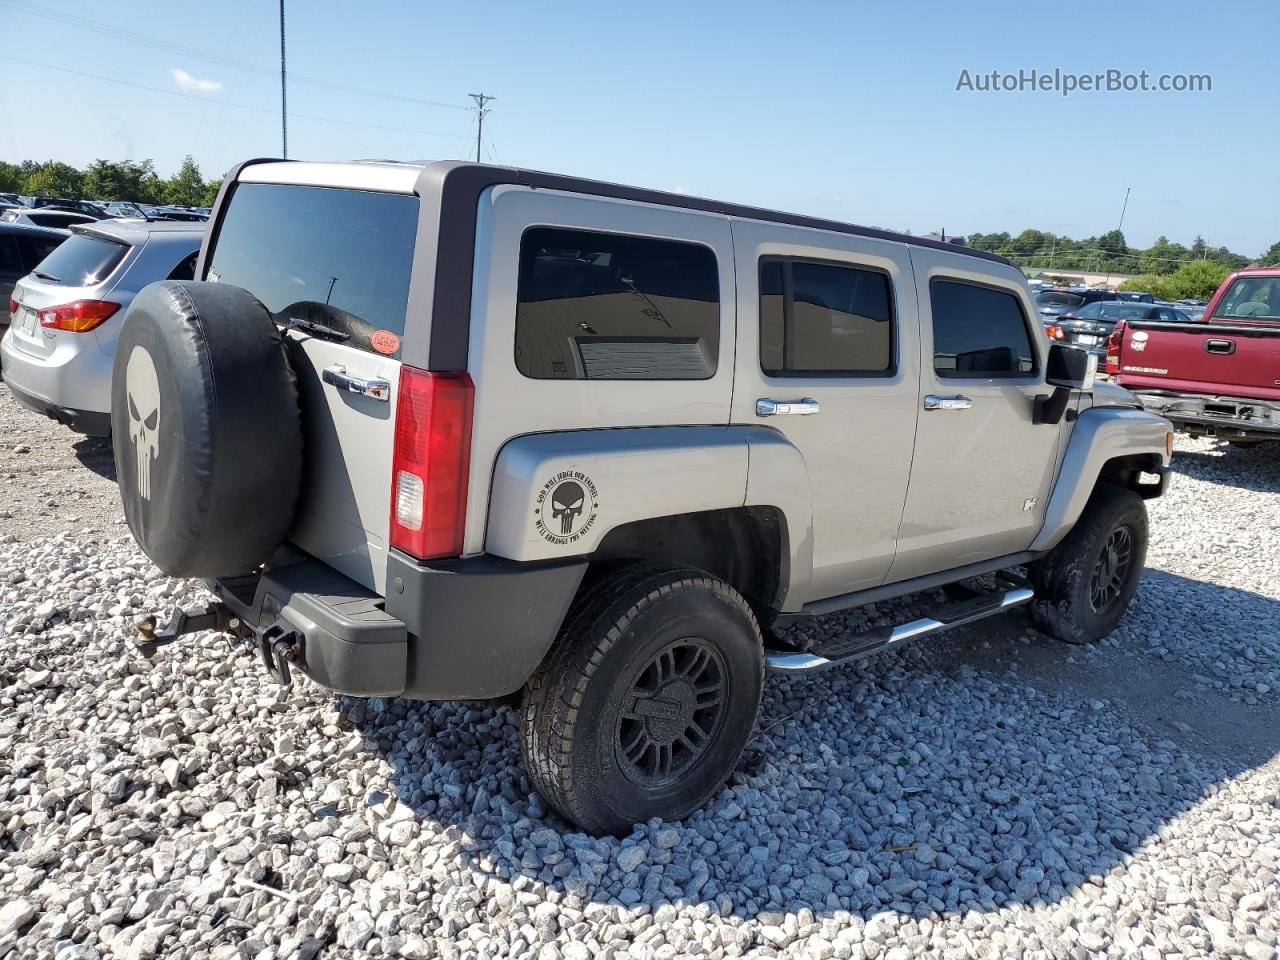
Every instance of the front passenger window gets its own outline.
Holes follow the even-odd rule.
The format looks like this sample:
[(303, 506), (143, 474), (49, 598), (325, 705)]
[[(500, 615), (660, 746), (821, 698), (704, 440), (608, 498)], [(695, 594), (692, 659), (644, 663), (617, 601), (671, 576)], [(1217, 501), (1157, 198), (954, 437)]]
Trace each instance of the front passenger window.
[(940, 378), (1015, 378), (1036, 373), (1035, 358), (1023, 311), (1017, 298), (1007, 291), (959, 281), (936, 279), (930, 283), (934, 348), (934, 370)]

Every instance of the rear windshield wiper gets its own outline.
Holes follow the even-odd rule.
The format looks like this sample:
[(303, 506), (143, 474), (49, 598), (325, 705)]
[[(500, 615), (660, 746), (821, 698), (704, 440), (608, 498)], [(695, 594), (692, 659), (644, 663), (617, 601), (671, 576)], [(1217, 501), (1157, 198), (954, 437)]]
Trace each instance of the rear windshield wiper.
[(39, 279), (54, 282), (61, 282), (61, 278), (50, 274), (38, 271), (33, 271), (32, 275)]
[(350, 339), (350, 334), (338, 330), (315, 321), (294, 317), (288, 317), (283, 321), (279, 321), (284, 330), (295, 329), (311, 335), (340, 342)]

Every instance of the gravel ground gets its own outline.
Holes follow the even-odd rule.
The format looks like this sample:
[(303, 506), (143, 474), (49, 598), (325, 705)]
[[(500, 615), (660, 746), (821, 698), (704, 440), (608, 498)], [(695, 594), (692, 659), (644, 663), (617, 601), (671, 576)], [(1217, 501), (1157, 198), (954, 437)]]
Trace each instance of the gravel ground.
[[(958, 957), (1275, 957), (1280, 924), (1280, 682), (1279, 449), (1240, 450), (1180, 438), (1169, 496), (1151, 505), (1154, 537), (1145, 583), (1120, 631), (1104, 645), (1082, 651), (1040, 637), (1021, 614), (1008, 615), (812, 681), (769, 681), (760, 730), (727, 788), (705, 809), (682, 823), (645, 823), (621, 840), (584, 837), (547, 812), (520, 771), (514, 712), (502, 707), (337, 698), (301, 681), (284, 704), (251, 659), (210, 634), (143, 658), (132, 649), (129, 625), (138, 614), (194, 600), (198, 587), (160, 577), (118, 525), (109, 483), (75, 463), (87, 444), (0, 399), (0, 468), (8, 493), (0, 554), (0, 957), (104, 958), (561, 957)], [(70, 509), (61, 505), (66, 489), (87, 491)], [(851, 618), (833, 618), (824, 630), (852, 629)]]

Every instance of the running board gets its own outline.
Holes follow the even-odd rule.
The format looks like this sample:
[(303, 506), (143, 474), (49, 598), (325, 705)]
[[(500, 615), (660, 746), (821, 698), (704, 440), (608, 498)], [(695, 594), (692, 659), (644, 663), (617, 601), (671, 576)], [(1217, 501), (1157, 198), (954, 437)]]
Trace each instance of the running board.
[(1024, 585), (998, 593), (987, 594), (945, 605), (937, 610), (933, 616), (892, 627), (887, 626), (873, 629), (815, 652), (793, 650), (765, 649), (766, 670), (789, 674), (818, 671), (841, 665), (896, 646), (904, 642), (984, 619), (1028, 602), (1034, 597), (1034, 590)]

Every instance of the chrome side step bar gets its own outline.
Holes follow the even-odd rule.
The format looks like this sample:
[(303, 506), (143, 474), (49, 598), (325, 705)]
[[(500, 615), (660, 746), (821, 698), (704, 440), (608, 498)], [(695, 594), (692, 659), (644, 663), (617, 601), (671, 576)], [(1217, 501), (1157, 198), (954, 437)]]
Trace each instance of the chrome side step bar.
[(968, 608), (959, 612), (955, 617), (939, 611), (938, 618), (927, 617), (891, 628), (874, 630), (839, 645), (839, 653), (828, 657), (816, 652), (792, 650), (765, 649), (766, 670), (787, 674), (814, 672), (849, 663), (861, 658), (896, 646), (904, 642), (983, 619), (1029, 602), (1034, 596), (1034, 592), (1029, 586), (1020, 586), (998, 594), (991, 594), (986, 603), (964, 605)]

